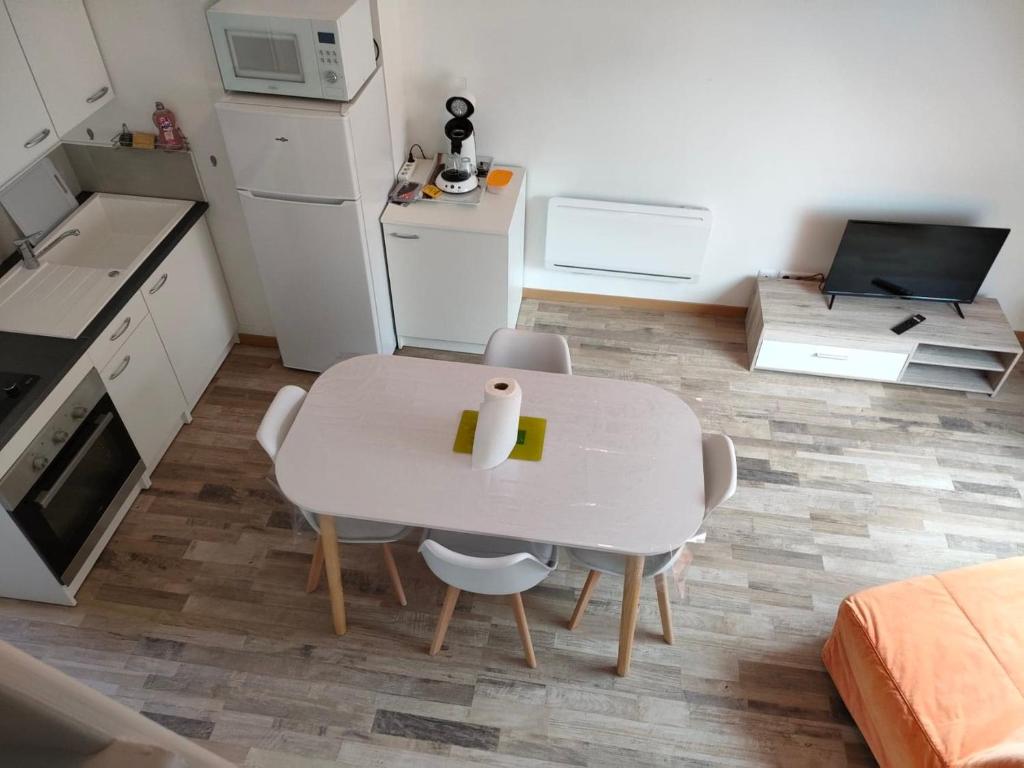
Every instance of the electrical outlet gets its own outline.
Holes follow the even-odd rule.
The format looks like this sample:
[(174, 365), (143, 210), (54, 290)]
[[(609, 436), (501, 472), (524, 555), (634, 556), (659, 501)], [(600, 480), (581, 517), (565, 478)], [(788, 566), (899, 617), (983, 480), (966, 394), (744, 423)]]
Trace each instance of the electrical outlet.
[(409, 181), (415, 171), (416, 163), (415, 161), (409, 161), (404, 163), (397, 175), (397, 180), (404, 182)]
[(774, 270), (760, 269), (758, 272), (758, 277), (761, 278), (775, 279), (779, 278), (781, 274), (778, 270)]

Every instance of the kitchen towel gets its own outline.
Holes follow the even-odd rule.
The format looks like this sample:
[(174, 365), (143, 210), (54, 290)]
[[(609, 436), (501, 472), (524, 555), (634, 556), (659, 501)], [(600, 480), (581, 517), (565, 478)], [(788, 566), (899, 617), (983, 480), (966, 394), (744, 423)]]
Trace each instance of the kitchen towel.
[(487, 469), (495, 467), (505, 461), (516, 444), (517, 439), (522, 398), (522, 392), (516, 380), (511, 378), (494, 378), (487, 382), (484, 389), (484, 398), (481, 404), (473, 443), (472, 464), (473, 469)]

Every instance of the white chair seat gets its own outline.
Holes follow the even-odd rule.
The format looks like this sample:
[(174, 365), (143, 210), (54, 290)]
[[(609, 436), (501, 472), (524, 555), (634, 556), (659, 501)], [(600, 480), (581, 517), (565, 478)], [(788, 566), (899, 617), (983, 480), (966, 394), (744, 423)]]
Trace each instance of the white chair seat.
[[(627, 559), (622, 555), (601, 551), (585, 549), (569, 548), (568, 552), (573, 559), (592, 570), (607, 574), (624, 576)], [(644, 564), (643, 578), (651, 577), (666, 571), (671, 568), (684, 549), (680, 548), (677, 550), (647, 557)]]
[(384, 543), (397, 541), (406, 537), (414, 529), (402, 525), (367, 521), (349, 518), (335, 518), (335, 524), (339, 542), (345, 543)]
[[(342, 543), (354, 544), (361, 543), (366, 544), (387, 543), (397, 541), (406, 537), (414, 529), (398, 524), (377, 522), (345, 517), (335, 517), (335, 525), (338, 541)], [(319, 534), (319, 523), (315, 514), (303, 509), (302, 514), (313, 529)]]
[(555, 546), (530, 541), (443, 531), (426, 530), (423, 535), (420, 552), (431, 571), (448, 586), (429, 653), (433, 656), (440, 652), (459, 595), (463, 590), (485, 595), (511, 595), (516, 621), (528, 666), (535, 668), (537, 664), (531, 640), (521, 593), (535, 586), (545, 579), (557, 565), (558, 550)]
[(557, 565), (557, 548), (552, 545), (514, 539), (443, 531), (427, 530), (423, 535), (420, 551), (430, 569), (444, 582), (459, 589), (480, 594), (507, 595), (523, 592), (543, 581)]
[[(400, 605), (407, 605), (404, 590), (389, 544), (405, 537), (413, 529), (397, 524), (373, 522), (351, 518), (334, 518), (335, 536), (339, 542), (350, 544), (381, 544), (386, 567)], [(274, 461), (306, 397), (306, 391), (294, 385), (286, 385), (279, 390), (263, 418), (257, 432), (257, 440), (270, 459)], [(320, 536), (320, 526), (316, 515), (293, 505), (318, 535), (306, 584), (307, 592), (315, 591), (320, 583), (325, 561), (324, 542)], [(282, 497), (286, 499), (272, 471), (266, 478)], [(331, 542), (330, 547), (335, 548), (335, 543)]]
[[(705, 433), (702, 438), (705, 502), (705, 522), (709, 514), (733, 495), (736, 489), (737, 467), (734, 445), (729, 437), (720, 433)], [(569, 548), (571, 557), (589, 568), (589, 572), (568, 625), (569, 630), (575, 629), (581, 621), (595, 587), (602, 573), (625, 576), (627, 557), (599, 551)], [(685, 545), (676, 550), (645, 557), (642, 577), (654, 577), (658, 598), (664, 639), (668, 643), (673, 644), (673, 634), (667, 573), (685, 550)], [(703, 543), (707, 537), (703, 521), (700, 527), (687, 543)]]
[(525, 330), (502, 328), (495, 331), (488, 340), (485, 350), (483, 361), (485, 365), (566, 374), (571, 374), (572, 370), (569, 347), (565, 338), (557, 334)]
[(455, 552), (472, 557), (493, 558), (524, 552), (530, 554), (542, 563), (549, 563), (555, 560), (556, 549), (553, 545), (523, 540), (444, 531), (431, 529), (424, 536)]

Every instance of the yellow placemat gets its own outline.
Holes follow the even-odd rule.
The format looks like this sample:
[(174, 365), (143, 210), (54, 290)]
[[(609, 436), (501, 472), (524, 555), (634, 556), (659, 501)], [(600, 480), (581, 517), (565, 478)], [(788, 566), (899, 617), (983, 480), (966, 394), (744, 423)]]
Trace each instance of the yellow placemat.
[[(542, 457), (546, 427), (546, 419), (534, 417), (520, 416), (517, 442), (510, 454), (509, 458), (529, 461), (539, 461)], [(472, 454), (478, 415), (478, 410), (464, 410), (461, 415), (453, 448), (453, 452)]]

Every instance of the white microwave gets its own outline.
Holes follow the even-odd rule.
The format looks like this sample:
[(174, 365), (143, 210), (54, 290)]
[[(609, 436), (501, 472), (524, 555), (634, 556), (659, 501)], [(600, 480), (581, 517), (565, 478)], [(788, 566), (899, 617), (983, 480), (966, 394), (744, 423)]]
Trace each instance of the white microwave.
[(219, 0), (206, 13), (225, 90), (346, 101), (353, 98), (375, 69), (376, 63), (369, 0)]

